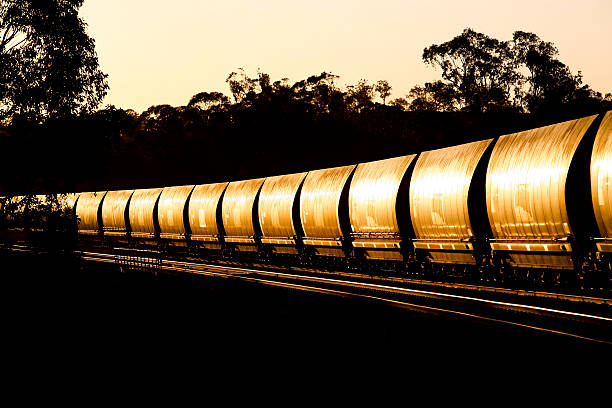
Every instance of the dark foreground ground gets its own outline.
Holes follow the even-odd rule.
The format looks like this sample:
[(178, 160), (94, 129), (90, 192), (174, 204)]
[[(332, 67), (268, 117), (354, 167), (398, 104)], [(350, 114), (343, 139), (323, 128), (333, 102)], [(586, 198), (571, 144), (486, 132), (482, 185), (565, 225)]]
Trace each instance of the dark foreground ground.
[(320, 374), (329, 374), (329, 367), (337, 368), (376, 366), (381, 373), (398, 372), (407, 375), (423, 368), (442, 376), (452, 365), (455, 374), (465, 366), (503, 369), (513, 367), (526, 373), (552, 366), (565, 367), (571, 362), (588, 367), (604, 363), (611, 353), (610, 347), (521, 328), (476, 323), (466, 320), (457, 320), (347, 299), (283, 289), (265, 287), (224, 279), (160, 276), (143, 273), (122, 274), (103, 264), (90, 265), (85, 269), (63, 259), (4, 256), (0, 260), (3, 281), (1, 287), (5, 357), (27, 373), (36, 372), (43, 366), (52, 373), (59, 367), (78, 367), (77, 372), (90, 373), (102, 366), (123, 375), (128, 367), (153, 371), (166, 363), (178, 367), (185, 364), (198, 371), (219, 370), (233, 376), (262, 375), (264, 369), (274, 368), (277, 376), (300, 371), (302, 366), (316, 366)]

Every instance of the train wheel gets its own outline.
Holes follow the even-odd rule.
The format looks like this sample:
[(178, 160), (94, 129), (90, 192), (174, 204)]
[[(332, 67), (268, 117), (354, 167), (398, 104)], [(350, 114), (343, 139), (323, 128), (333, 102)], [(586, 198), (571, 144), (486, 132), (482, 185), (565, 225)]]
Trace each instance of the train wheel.
[(540, 277), (539, 282), (541, 287), (548, 287), (549, 285), (549, 273), (547, 269), (542, 269), (540, 273)]
[(551, 278), (551, 282), (553, 286), (557, 287), (561, 286), (562, 282), (562, 279), (561, 272), (556, 270), (551, 270), (550, 272)]
[(511, 282), (511, 268), (504, 264), (502, 264), (499, 268), (497, 273), (498, 283), (502, 284), (506, 284)]

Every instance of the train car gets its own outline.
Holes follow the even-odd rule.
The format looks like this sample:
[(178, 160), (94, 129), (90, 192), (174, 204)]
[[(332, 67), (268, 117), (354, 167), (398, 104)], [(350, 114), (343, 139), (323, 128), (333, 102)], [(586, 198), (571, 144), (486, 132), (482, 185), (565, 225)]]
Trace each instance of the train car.
[(356, 168), (350, 184), (349, 195), (349, 214), (353, 251), (353, 256), (358, 259), (363, 258), (375, 263), (385, 264), (389, 267), (400, 268), (411, 252), (410, 237), (412, 231), (408, 209), (408, 199), (410, 176), (409, 168), (413, 167), (416, 155), (408, 155), (394, 158), (359, 164)]
[(157, 215), (160, 231), (160, 238), (170, 245), (177, 246), (187, 246), (187, 240), (190, 234), (187, 209), (187, 205), (189, 197), (194, 189), (195, 185), (187, 185), (185, 186), (177, 186), (164, 188), (159, 198)]
[(102, 203), (102, 226), (103, 234), (108, 238), (120, 240), (126, 242), (129, 235), (130, 229), (128, 208), (130, 200), (135, 190), (120, 190), (118, 191), (108, 191)]
[[(487, 170), (486, 191), (487, 210), (493, 237), (490, 241), (494, 261), (505, 277), (533, 280), (556, 280), (570, 278), (576, 275), (566, 271), (576, 271), (581, 267), (584, 250), (584, 238), (588, 236), (592, 215), (588, 185), (588, 161), (593, 141), (592, 137), (596, 115), (499, 137), (493, 149)], [(583, 207), (588, 202), (588, 208)]]
[(303, 230), (301, 224), (299, 214), (300, 192), (307, 172), (293, 174), (268, 177), (263, 184), (258, 202), (258, 213), (262, 234), (261, 240), (263, 248), (264, 257), (268, 258), (273, 255), (283, 254), (293, 256), (299, 255), (302, 245)]
[(80, 195), (80, 193), (62, 193), (57, 195), (57, 199), (60, 206), (62, 210), (68, 212), (69, 216), (76, 217), (76, 205)]
[(159, 239), (159, 228), (157, 216), (157, 206), (159, 198), (164, 188), (151, 188), (135, 190), (130, 200), (128, 211), (131, 231), (132, 245), (136, 247), (158, 247), (157, 237)]
[(228, 182), (198, 185), (195, 186), (188, 201), (188, 221), (191, 234), (191, 245), (199, 252), (205, 255), (218, 255), (222, 249), (224, 232), (221, 209), (221, 204), (224, 193), (229, 183)]
[(288, 260), (335, 269), (350, 265), (376, 272), (423, 270), (446, 277), (455, 276), (510, 282), (589, 282), (590, 287), (609, 287), (612, 279), (612, 111), (600, 116), (591, 116), (485, 140), (383, 160), (293, 174), (224, 183), (133, 190), (89, 192), (65, 195), (19, 196), (0, 200), (4, 231), (34, 231), (56, 221), (50, 215), (59, 209), (75, 216), (81, 244), (112, 246), (113, 250), (128, 249), (127, 260), (145, 253), (189, 249), (205, 258), (223, 254), (237, 260), (260, 258), (279, 263)]
[(87, 236), (96, 236), (102, 234), (102, 203), (108, 191), (100, 191), (96, 192), (81, 192), (76, 203), (76, 214), (78, 221), (78, 231), (80, 235)]
[(596, 251), (596, 258), (594, 264), (596, 271), (604, 275), (597, 280), (608, 287), (612, 287), (612, 188), (611, 184), (612, 180), (612, 110), (604, 115), (596, 136), (592, 153), (590, 170), (592, 203), (598, 228), (598, 233), (595, 239)]
[[(348, 210), (348, 200), (350, 181), (357, 165), (350, 165), (340, 167), (310, 171), (306, 177), (303, 184), (300, 197), (300, 218), (304, 233), (304, 256), (310, 261), (321, 261), (325, 263), (338, 264), (329, 258), (345, 258), (351, 250), (350, 239), (350, 224)], [(325, 262), (322, 258), (328, 257), (331, 262)]]
[(485, 187), (486, 166), (493, 146), (493, 139), (479, 141), (421, 153), (416, 163), (410, 186), (410, 213), (415, 235), (413, 243), (419, 261), (424, 270), (442, 272), (448, 275), (460, 275), (473, 277), (486, 262), (488, 247), (484, 239), (491, 235), (486, 214)]
[(222, 214), (224, 231), (225, 249), (230, 253), (236, 251), (240, 252), (259, 253), (260, 247), (261, 228), (259, 224), (258, 209), (258, 200), (260, 191), (265, 179), (263, 178), (249, 180), (230, 182), (227, 187), (223, 196), (222, 203)]

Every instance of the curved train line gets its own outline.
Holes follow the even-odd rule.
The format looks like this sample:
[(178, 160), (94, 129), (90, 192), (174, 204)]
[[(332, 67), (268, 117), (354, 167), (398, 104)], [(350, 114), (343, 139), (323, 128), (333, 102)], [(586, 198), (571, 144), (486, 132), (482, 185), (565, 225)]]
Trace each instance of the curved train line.
[[(389, 275), (439, 276), (450, 282), (457, 276), (465, 282), (502, 282), (510, 288), (528, 283), (536, 287), (569, 287), (612, 294), (612, 111), (471, 143), (387, 159), (286, 175), (219, 183), (124, 190), (71, 193), (60, 204), (77, 218), (81, 249), (91, 251), (120, 247), (120, 251), (156, 250), (168, 257), (192, 255), (203, 260), (261, 261), (276, 265), (354, 270), (370, 270)], [(29, 212), (32, 197), (14, 197), (1, 205), (13, 206), (15, 220)], [(40, 195), (35, 201), (44, 203), (47, 198)]]
[[(612, 345), (612, 317), (601, 316), (556, 309), (447, 293), (354, 281), (345, 279), (335, 279), (279, 272), (253, 268), (227, 266), (163, 259), (155, 267), (160, 270), (225, 278), (234, 278), (261, 284), (345, 297), (349, 297), (372, 301), (409, 310), (470, 319), (518, 327)], [(571, 321), (577, 324), (575, 333), (521, 322), (518, 317), (514, 319), (486, 316), (481, 312), (490, 310), (517, 313), (524, 316), (536, 316), (548, 318), (552, 321)], [(83, 252), (82, 257), (87, 260), (112, 263), (116, 264), (118, 260), (115, 255), (104, 253)], [(402, 298), (419, 298), (441, 302), (445, 307), (409, 302)], [(584, 326), (589, 326), (591, 331), (601, 329), (602, 335), (597, 337), (577, 333)], [(466, 305), (468, 309), (474, 309), (478, 312), (459, 310)], [(398, 299), (388, 296), (390, 295), (403, 297)], [(386, 297), (377, 293), (386, 293)], [(131, 267), (138, 267), (136, 263)]]

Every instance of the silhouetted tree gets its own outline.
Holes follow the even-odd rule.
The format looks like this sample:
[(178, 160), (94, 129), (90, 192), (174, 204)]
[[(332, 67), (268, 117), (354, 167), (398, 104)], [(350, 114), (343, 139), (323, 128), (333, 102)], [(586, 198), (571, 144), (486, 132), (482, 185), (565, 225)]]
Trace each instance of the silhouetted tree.
[(360, 79), (357, 84), (347, 86), (347, 93), (346, 97), (348, 106), (355, 109), (358, 113), (365, 107), (371, 104), (374, 96), (374, 87), (368, 83), (368, 81), (364, 79)]
[(227, 96), (220, 92), (200, 92), (193, 96), (190, 100), (188, 104), (189, 107), (196, 107), (202, 110), (209, 110), (215, 107), (221, 106), (225, 106), (230, 104), (230, 100)]
[(423, 51), (423, 59), (426, 63), (442, 70), (443, 85), (452, 87), (457, 99), (459, 109), (478, 112), (490, 111), (508, 107), (510, 103), (510, 94), (516, 75), (508, 43), (494, 39), (468, 28), (459, 35), (449, 41), (438, 45), (434, 44)]
[(378, 80), (374, 86), (374, 90), (376, 91), (383, 102), (383, 104), (386, 104), (386, 98), (390, 96), (392, 88), (388, 81), (384, 80)]
[(423, 54), (423, 60), (428, 64), (441, 69), (441, 80), (414, 87), (408, 96), (411, 110), (420, 110), (486, 112), (490, 111), (509, 110), (536, 112), (551, 112), (565, 107), (578, 112), (586, 113), (603, 109), (607, 104), (601, 94), (590, 89), (588, 85), (583, 85), (581, 73), (574, 75), (567, 65), (557, 59), (558, 51), (554, 44), (543, 41), (535, 34), (516, 30), (511, 41), (501, 41), (467, 28), (461, 34), (446, 42), (425, 48)]
[(425, 83), (422, 87), (417, 85), (412, 88), (407, 96), (410, 101), (408, 109), (415, 111), (430, 111), (449, 112), (458, 111), (461, 107), (461, 98), (455, 88), (451, 85), (440, 81), (429, 83)]
[(394, 99), (388, 104), (391, 106), (396, 107), (402, 110), (408, 110), (410, 107), (410, 103), (406, 98), (402, 97), (399, 97)]
[(82, 6), (83, 0), (3, 0), (0, 4), (0, 121), (9, 122), (18, 117), (39, 122), (48, 118), (93, 111), (100, 104), (108, 88), (106, 76), (99, 68), (93, 40), (87, 35), (84, 22), (78, 15), (78, 9)]
[(226, 80), (230, 88), (230, 90), (234, 98), (235, 103), (240, 103), (249, 98), (253, 98), (257, 94), (262, 92), (267, 93), (271, 90), (270, 79), (269, 75), (258, 71), (258, 76), (255, 78), (251, 78), (244, 72), (243, 68), (239, 68), (237, 72), (232, 72)]
[(578, 98), (588, 98), (591, 93), (587, 86), (583, 86), (581, 73), (573, 75), (568, 66), (557, 59), (558, 51), (554, 43), (542, 41), (536, 34), (520, 31), (516, 31), (513, 35), (512, 45), (513, 55), (519, 68), (523, 68), (528, 73), (526, 76), (522, 75), (517, 82), (517, 96), (523, 107), (532, 112), (544, 109), (551, 105), (555, 107)]
[(298, 81), (291, 86), (292, 96), (295, 100), (300, 102), (309, 110), (323, 114), (339, 113), (343, 112), (345, 107), (344, 94), (341, 90), (336, 87), (334, 83), (339, 77), (331, 73), (323, 72), (318, 75), (313, 75), (304, 80)]

